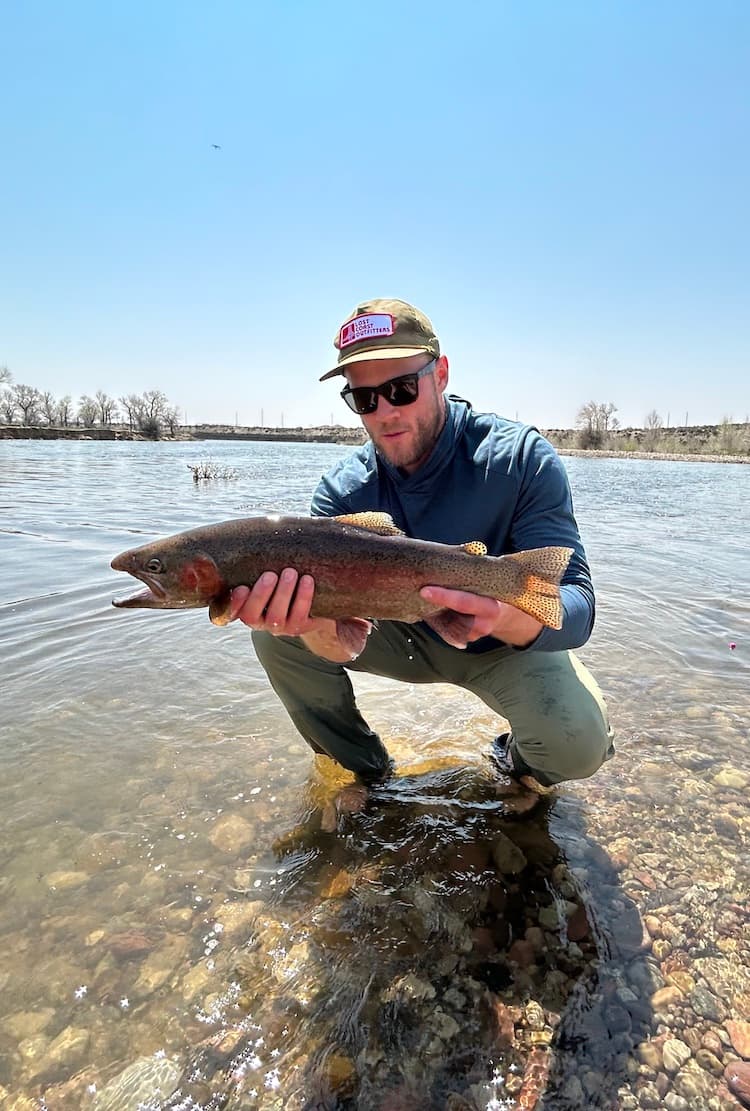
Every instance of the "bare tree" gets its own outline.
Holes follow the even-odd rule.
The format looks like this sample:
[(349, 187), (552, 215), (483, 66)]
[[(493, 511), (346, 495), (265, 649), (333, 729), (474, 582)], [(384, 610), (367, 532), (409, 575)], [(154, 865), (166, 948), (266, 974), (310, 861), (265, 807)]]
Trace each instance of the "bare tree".
[(95, 396), (95, 400), (98, 407), (98, 413), (100, 424), (104, 427), (110, 426), (117, 411), (117, 404), (115, 400), (109, 397), (102, 390), (97, 390)]
[(55, 424), (58, 416), (58, 404), (50, 391), (45, 391), (40, 394), (41, 409), (45, 419), (50, 426)]
[(143, 400), (139, 395), (132, 394), (118, 398), (119, 402), (126, 414), (131, 431), (140, 426), (140, 423), (143, 412)]
[(6, 390), (0, 393), (0, 412), (4, 423), (9, 424), (14, 423), (18, 411), (15, 399), (10, 390)]
[(645, 428), (654, 434), (663, 427), (663, 422), (661, 417), (655, 409), (653, 409), (645, 416)]
[(164, 417), (165, 423), (169, 429), (171, 435), (174, 436), (179, 426), (179, 411), (177, 407), (169, 407), (165, 410)]
[(143, 406), (143, 411), (140, 423), (140, 429), (147, 435), (158, 437), (165, 419), (166, 412), (168, 408), (168, 400), (165, 394), (158, 390), (145, 391), (142, 396)]
[(6, 384), (10, 384), (12, 381), (12, 376), (10, 371), (7, 366), (3, 365), (4, 366), (0, 366), (0, 385)]
[(12, 392), (16, 404), (22, 415), (22, 424), (26, 426), (38, 423), (41, 405), (41, 396), (38, 390), (34, 387), (18, 383), (12, 387)]
[(92, 428), (95, 424), (99, 411), (99, 407), (96, 400), (87, 395), (82, 395), (79, 401), (78, 410), (78, 418), (85, 428)]
[(66, 427), (69, 425), (71, 418), (71, 397), (68, 395), (60, 399), (57, 405), (57, 420), (61, 426)]
[(614, 415), (617, 411), (617, 407), (612, 402), (606, 403), (598, 403), (592, 400), (586, 403), (579, 408), (576, 419), (576, 426), (580, 429), (579, 442), (582, 447), (594, 448), (602, 446), (604, 440), (608, 432), (614, 430), (620, 425)]

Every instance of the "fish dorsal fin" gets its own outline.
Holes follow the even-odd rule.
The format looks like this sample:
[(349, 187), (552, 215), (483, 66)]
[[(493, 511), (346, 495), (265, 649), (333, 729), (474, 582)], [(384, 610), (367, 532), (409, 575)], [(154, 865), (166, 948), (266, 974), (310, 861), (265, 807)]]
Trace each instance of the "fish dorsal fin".
[(461, 550), (473, 556), (487, 556), (488, 552), (487, 546), (482, 541), (471, 541), (460, 545)]
[(337, 516), (332, 519), (341, 523), (369, 530), (382, 535), (401, 536), (405, 535), (395, 524), (391, 516), (385, 512), (369, 511)]

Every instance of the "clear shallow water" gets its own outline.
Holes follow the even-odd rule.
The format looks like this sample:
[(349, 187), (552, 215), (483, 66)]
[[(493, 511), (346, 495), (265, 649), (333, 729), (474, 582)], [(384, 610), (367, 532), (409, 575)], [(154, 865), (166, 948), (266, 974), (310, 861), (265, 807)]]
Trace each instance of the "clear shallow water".
[[(750, 468), (737, 465), (567, 459), (577, 512), (596, 582), (600, 610), (594, 637), (581, 653), (605, 689), (619, 737), (618, 757), (592, 781), (563, 788), (545, 811), (522, 821), (506, 818), (495, 796), (485, 751), (499, 724), (481, 704), (448, 688), (413, 688), (357, 677), (358, 700), (398, 762), (399, 777), (366, 812), (341, 819), (336, 834), (320, 827), (340, 780), (325, 761), (314, 762), (269, 691), (244, 628), (215, 629), (204, 613), (115, 612), (110, 600), (130, 588), (108, 565), (114, 554), (142, 540), (226, 517), (277, 510), (305, 512), (317, 477), (347, 449), (327, 445), (2, 442), (0, 448), (0, 935), (13, 962), (0, 965), (0, 1097), (53, 1108), (222, 1107), (483, 1107), (546, 1090), (552, 1108), (586, 1106), (623, 1106), (659, 1077), (638, 1074), (638, 1047), (654, 1035), (660, 1019), (640, 981), (679, 955), (700, 989), (704, 985), (682, 914), (718, 959), (747, 953), (746, 920), (724, 923), (747, 889), (750, 677)], [(639, 922), (650, 912), (686, 938), (662, 956), (640, 946)], [(549, 919), (565, 902), (585, 908), (586, 931), (577, 948)], [(208, 457), (238, 469), (238, 480), (195, 484), (186, 466)], [(714, 1019), (675, 1003), (674, 1031), (727, 1020), (737, 1002), (717, 995), (724, 1011)], [(507, 954), (528, 932), (541, 949), (522, 965)], [(503, 837), (524, 854), (521, 870), (507, 871)], [(640, 1001), (628, 1010), (621, 998), (624, 983)]]

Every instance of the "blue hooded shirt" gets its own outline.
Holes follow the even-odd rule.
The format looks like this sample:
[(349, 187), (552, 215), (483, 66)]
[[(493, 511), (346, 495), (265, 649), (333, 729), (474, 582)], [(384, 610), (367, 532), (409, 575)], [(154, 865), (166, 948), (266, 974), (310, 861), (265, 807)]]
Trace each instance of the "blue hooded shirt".
[[(560, 631), (544, 627), (526, 651), (557, 651), (578, 647), (588, 640), (594, 623), (595, 599), (589, 568), (573, 512), (572, 499), (566, 472), (552, 445), (534, 428), (492, 414), (476, 413), (468, 402), (452, 396), (446, 399), (447, 420), (429, 458), (413, 474), (406, 474), (379, 455), (370, 441), (353, 451), (323, 476), (312, 497), (311, 514), (329, 516), (371, 511), (387, 512), (408, 537), (455, 545), (475, 540), (483, 541), (492, 556), (551, 545), (570, 546), (574, 551), (562, 582), (563, 623)], [(502, 642), (487, 636), (470, 644), (465, 651), (482, 652), (497, 648)], [(420, 624), (437, 639), (441, 639), (428, 625)]]

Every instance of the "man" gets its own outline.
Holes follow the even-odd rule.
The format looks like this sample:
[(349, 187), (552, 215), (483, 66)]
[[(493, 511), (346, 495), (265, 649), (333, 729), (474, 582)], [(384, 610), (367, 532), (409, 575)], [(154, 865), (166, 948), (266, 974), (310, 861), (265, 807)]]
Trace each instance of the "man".
[(360, 417), (370, 439), (324, 475), (312, 498), (312, 514), (325, 516), (384, 510), (408, 536), (450, 544), (483, 540), (491, 556), (554, 544), (574, 549), (561, 589), (564, 612), (562, 629), (555, 631), (510, 605), (486, 597), (436, 586), (422, 588), (425, 598), (468, 615), (473, 619), (464, 649), (445, 643), (428, 625), (379, 621), (358, 658), (339, 641), (334, 620), (309, 617), (315, 586), (312, 577), (292, 570), (264, 574), (252, 588), (237, 587), (232, 596), (232, 614), (251, 627), (258, 658), (298, 730), (314, 751), (327, 754), (368, 784), (389, 774), (390, 760), (382, 741), (359, 714), (347, 671), (361, 671), (415, 683), (451, 682), (474, 693), (510, 722), (512, 732), (495, 741), (494, 756), (504, 773), (537, 789), (592, 775), (613, 752), (606, 708), (594, 679), (569, 650), (585, 643), (593, 627), (595, 600), (589, 570), (574, 516), (566, 473), (554, 449), (534, 428), (475, 411), (463, 399), (445, 395), (450, 368), (428, 317), (401, 300), (382, 299), (361, 303), (336, 334), (337, 363), (320, 381), (342, 374), (346, 382), (341, 396)]

